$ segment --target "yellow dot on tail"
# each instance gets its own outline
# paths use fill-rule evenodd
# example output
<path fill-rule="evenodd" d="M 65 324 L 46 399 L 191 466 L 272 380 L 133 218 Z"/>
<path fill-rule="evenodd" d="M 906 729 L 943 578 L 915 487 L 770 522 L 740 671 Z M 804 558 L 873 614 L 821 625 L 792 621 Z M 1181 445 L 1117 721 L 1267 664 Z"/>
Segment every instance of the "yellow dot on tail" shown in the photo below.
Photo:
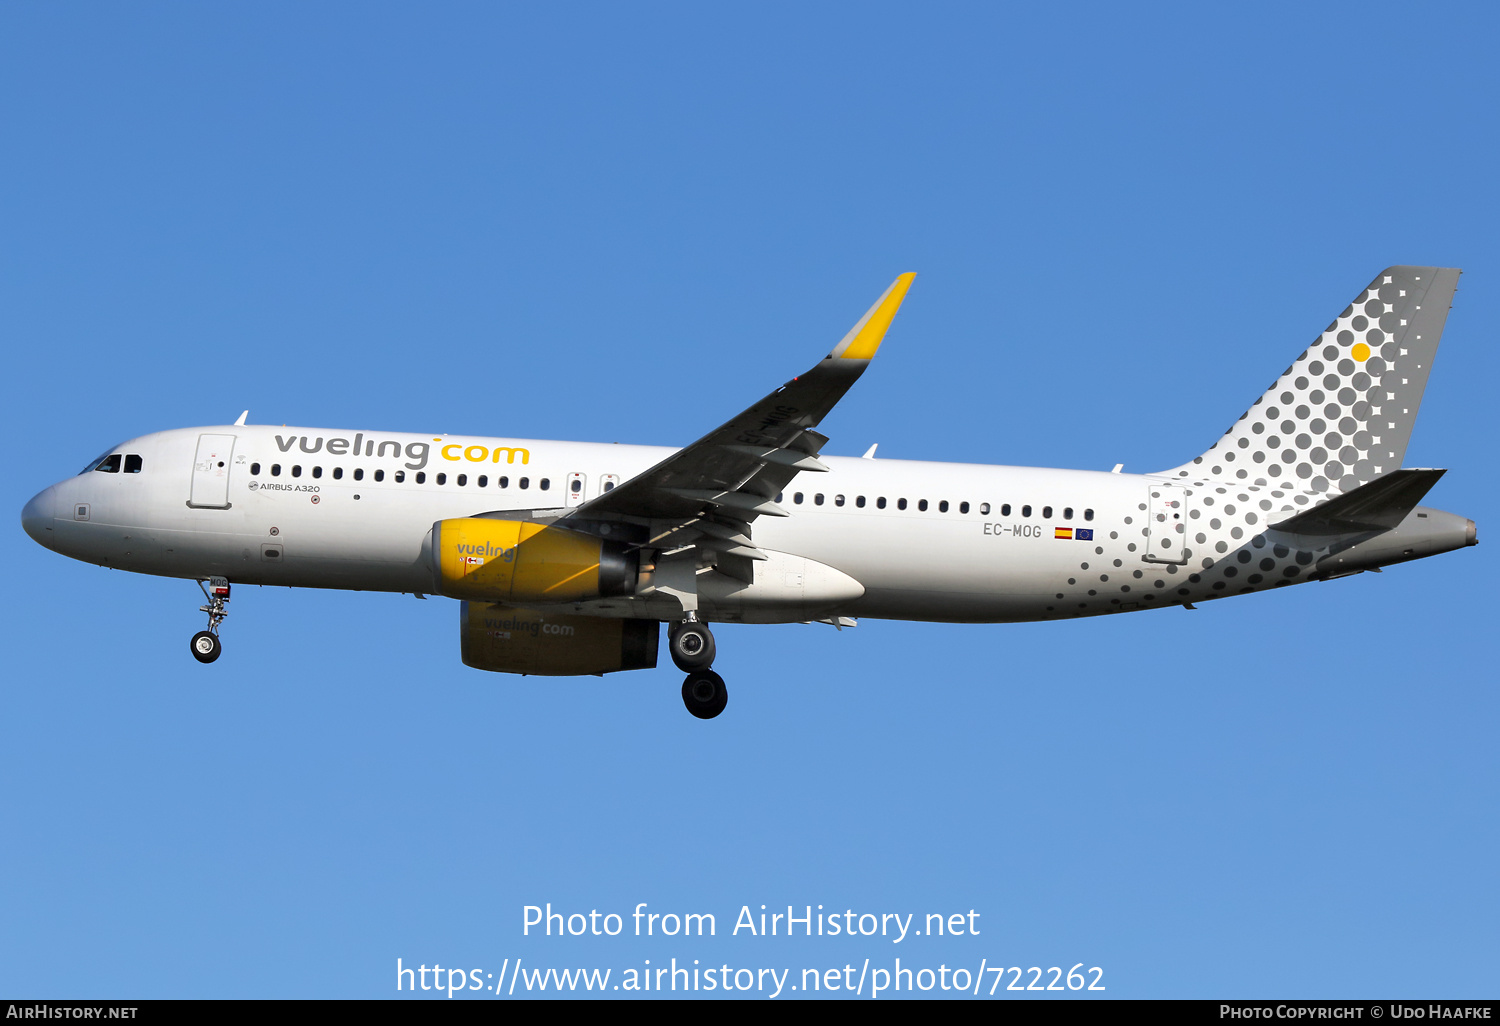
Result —
<path fill-rule="evenodd" d="M 1371 354 L 1370 346 L 1362 342 L 1355 345 L 1352 350 L 1352 355 L 1355 360 L 1359 362 L 1363 362 L 1369 358 Z"/>

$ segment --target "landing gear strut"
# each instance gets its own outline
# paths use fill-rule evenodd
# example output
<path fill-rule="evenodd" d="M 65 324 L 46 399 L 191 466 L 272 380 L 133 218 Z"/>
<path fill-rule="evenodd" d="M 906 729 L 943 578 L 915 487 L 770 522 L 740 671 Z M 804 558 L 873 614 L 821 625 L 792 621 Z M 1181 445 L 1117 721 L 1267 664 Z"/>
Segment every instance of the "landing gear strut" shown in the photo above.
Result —
<path fill-rule="evenodd" d="M 716 654 L 714 638 L 707 626 L 699 622 L 690 613 L 690 619 L 671 625 L 668 634 L 668 645 L 671 656 L 677 667 L 688 674 L 682 688 L 683 701 L 689 712 L 700 719 L 709 719 L 721 714 L 727 703 L 727 689 L 722 678 L 710 669 Z"/>
<path fill-rule="evenodd" d="M 214 577 L 198 583 L 208 602 L 199 609 L 209 615 L 208 629 L 195 634 L 191 640 L 190 645 L 193 656 L 202 663 L 211 663 L 219 657 L 222 651 L 222 645 L 218 636 L 218 627 L 227 616 L 226 608 L 230 594 L 230 585 L 226 578 Z"/>

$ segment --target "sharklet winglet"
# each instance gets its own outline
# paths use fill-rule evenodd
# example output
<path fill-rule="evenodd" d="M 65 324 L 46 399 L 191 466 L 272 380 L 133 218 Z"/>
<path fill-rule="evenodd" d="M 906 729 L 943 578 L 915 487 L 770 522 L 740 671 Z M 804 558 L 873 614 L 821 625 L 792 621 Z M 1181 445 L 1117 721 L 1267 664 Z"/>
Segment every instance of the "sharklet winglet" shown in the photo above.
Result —
<path fill-rule="evenodd" d="M 913 271 L 900 275 L 830 353 L 830 359 L 856 359 L 869 360 L 875 356 L 916 275 Z"/>

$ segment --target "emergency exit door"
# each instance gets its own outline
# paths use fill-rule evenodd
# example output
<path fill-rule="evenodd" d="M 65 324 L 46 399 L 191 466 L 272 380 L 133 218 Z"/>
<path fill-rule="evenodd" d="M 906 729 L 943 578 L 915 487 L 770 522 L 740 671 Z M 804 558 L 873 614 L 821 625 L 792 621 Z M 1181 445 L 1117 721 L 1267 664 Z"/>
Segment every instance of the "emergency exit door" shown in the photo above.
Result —
<path fill-rule="evenodd" d="M 568 474 L 566 498 L 566 506 L 573 507 L 582 504 L 586 499 L 586 477 L 583 473 L 574 473 Z"/>

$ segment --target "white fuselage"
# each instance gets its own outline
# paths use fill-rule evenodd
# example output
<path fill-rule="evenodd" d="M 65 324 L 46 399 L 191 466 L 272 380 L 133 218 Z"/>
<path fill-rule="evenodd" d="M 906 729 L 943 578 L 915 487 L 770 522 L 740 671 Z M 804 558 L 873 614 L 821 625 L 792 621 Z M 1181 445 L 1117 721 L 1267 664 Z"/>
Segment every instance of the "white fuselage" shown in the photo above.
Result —
<path fill-rule="evenodd" d="M 1304 508 L 1315 496 L 1235 483 L 1086 471 L 827 457 L 828 473 L 799 473 L 779 501 L 790 517 L 761 516 L 753 526 L 755 546 L 829 566 L 861 584 L 864 593 L 818 614 L 961 622 L 991 622 L 1051 619 L 1191 602 L 1306 580 L 1325 552 L 1275 536 L 1274 520 Z M 648 469 L 674 451 L 663 447 L 254 426 L 170 430 L 132 440 L 111 451 L 140 457 L 138 473 L 89 471 L 50 487 L 30 502 L 22 518 L 33 537 L 64 555 L 120 569 L 182 578 L 224 577 L 235 583 L 420 593 L 436 591 L 428 545 L 433 522 L 504 510 L 564 510 Z M 702 609 L 705 619 L 799 620 L 809 618 L 805 607 L 715 610 L 710 599 Z M 1181 501 L 1151 534 L 1152 492 L 1166 487 Z M 1146 553 L 1159 543 L 1174 562 L 1147 562 Z M 602 615 L 652 615 L 645 607 Z M 760 572 L 780 572 L 775 561 Z"/>

